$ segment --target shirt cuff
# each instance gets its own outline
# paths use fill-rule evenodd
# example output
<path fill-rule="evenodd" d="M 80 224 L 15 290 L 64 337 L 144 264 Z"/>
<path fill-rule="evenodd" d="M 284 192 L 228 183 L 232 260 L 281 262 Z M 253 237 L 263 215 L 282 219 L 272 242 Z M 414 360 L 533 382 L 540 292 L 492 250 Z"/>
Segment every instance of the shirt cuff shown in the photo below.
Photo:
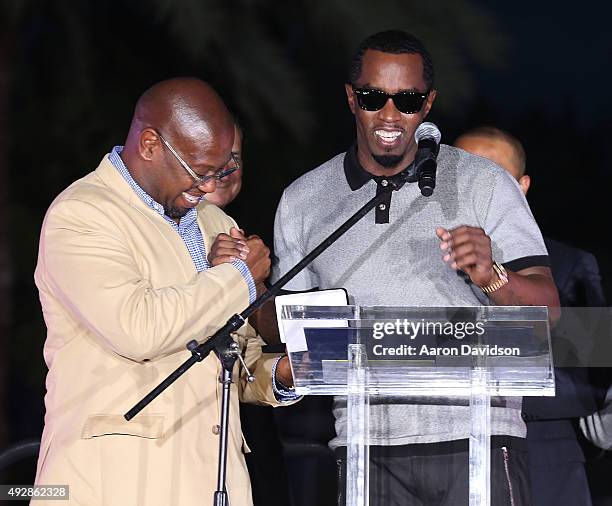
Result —
<path fill-rule="evenodd" d="M 249 292 L 249 304 L 253 303 L 257 297 L 256 285 L 253 277 L 248 267 L 244 261 L 237 259 L 230 263 L 237 268 L 240 272 L 244 278 L 248 286 Z"/>
<path fill-rule="evenodd" d="M 295 393 L 295 391 L 291 389 L 288 389 L 276 381 L 276 372 L 279 361 L 284 357 L 277 357 L 273 364 L 272 371 L 272 388 L 277 401 L 282 402 L 287 402 L 296 400 L 300 398 L 301 396 Z"/>

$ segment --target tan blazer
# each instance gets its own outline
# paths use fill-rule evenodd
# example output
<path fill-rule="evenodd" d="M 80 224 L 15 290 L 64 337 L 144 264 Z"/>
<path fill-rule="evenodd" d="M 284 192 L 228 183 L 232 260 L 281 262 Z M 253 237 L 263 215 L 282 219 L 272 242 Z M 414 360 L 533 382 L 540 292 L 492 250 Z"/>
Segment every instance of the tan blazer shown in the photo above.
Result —
<path fill-rule="evenodd" d="M 211 504 L 216 484 L 220 403 L 219 362 L 213 354 L 189 371 L 129 423 L 121 416 L 189 356 L 184 345 L 192 339 L 203 340 L 248 304 L 248 286 L 237 269 L 227 263 L 198 273 L 182 239 L 163 218 L 141 201 L 106 156 L 96 170 L 70 186 L 53 202 L 44 220 L 35 275 L 48 332 L 43 353 L 48 366 L 45 425 L 38 464 L 36 483 L 50 485 L 69 484 L 71 504 L 121 506 L 183 506 Z M 236 366 L 235 383 L 232 389 L 227 484 L 231 506 L 252 505 L 250 484 L 242 452 L 244 447 L 238 411 L 238 399 L 277 405 L 271 390 L 271 366 L 274 357 L 261 358 L 261 341 L 247 325 L 238 334 L 249 362 L 254 366 L 256 381 L 248 385 Z M 217 233 L 226 232 L 236 223 L 215 206 L 203 202 L 198 209 L 198 220 L 208 252 Z"/>

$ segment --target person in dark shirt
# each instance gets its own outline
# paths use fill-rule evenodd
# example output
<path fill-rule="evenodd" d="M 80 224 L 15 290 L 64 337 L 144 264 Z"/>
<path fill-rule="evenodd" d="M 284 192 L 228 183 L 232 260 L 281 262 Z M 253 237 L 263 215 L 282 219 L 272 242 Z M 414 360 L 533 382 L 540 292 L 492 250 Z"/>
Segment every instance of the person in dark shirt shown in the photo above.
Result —
<path fill-rule="evenodd" d="M 561 506 L 591 506 L 591 498 L 584 463 L 584 455 L 576 437 L 575 424 L 578 417 L 588 415 L 595 410 L 596 406 L 588 381 L 586 369 L 557 369 L 555 369 L 557 394 L 555 398 L 525 397 L 523 401 L 523 416 L 527 423 L 527 440 L 530 464 L 530 478 L 534 506 L 556 505 Z M 564 307 L 606 306 L 597 261 L 592 254 L 564 243 L 544 237 L 550 260 L 554 280 L 559 292 L 560 303 Z M 526 158 L 525 151 L 520 141 L 507 132 L 494 127 L 481 127 L 462 134 L 455 142 L 455 146 L 476 155 L 488 158 L 503 168 L 517 181 L 526 196 L 532 180 L 526 172 Z"/>

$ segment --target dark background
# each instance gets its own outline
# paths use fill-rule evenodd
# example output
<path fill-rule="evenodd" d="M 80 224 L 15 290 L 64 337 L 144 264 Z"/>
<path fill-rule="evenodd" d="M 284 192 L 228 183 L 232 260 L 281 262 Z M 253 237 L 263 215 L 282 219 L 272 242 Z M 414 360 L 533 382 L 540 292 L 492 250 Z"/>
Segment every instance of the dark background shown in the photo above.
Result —
<path fill-rule="evenodd" d="M 64 187 L 95 168 L 109 148 L 124 141 L 135 100 L 150 85 L 168 76 L 193 75 L 213 83 L 238 115 L 245 129 L 243 193 L 229 211 L 249 233 L 258 233 L 271 245 L 274 211 L 283 188 L 300 175 L 347 148 L 354 136 L 354 124 L 345 100 L 343 85 L 350 54 L 360 40 L 379 29 L 400 28 L 420 36 L 432 53 L 436 65 L 438 97 L 430 118 L 443 132 L 443 142 L 451 143 L 462 130 L 485 123 L 506 128 L 525 144 L 532 183 L 529 201 L 544 234 L 593 252 L 598 257 L 608 301 L 612 295 L 609 235 L 611 157 L 606 141 L 612 122 L 609 18 L 612 10 L 607 2 L 584 1 L 579 4 L 519 0 L 491 5 L 484 1 L 440 0 L 435 2 L 347 0 L 277 2 L 262 0 L 140 0 L 128 1 L 0 0 L 0 274 L 0 448 L 27 437 L 39 437 L 42 427 L 45 366 L 41 355 L 45 329 L 33 280 L 39 230 L 47 206 Z"/>

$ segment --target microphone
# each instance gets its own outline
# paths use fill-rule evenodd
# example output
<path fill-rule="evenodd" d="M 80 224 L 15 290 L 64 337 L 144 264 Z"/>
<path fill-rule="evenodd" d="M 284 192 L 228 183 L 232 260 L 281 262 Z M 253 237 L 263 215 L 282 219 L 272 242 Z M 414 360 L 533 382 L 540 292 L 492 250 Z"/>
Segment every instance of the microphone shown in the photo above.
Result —
<path fill-rule="evenodd" d="M 419 188 L 423 196 L 428 197 L 432 195 L 436 184 L 436 180 L 437 158 L 439 150 L 439 145 L 441 138 L 441 134 L 436 125 L 430 122 L 423 122 L 417 129 L 414 136 L 418 146 L 415 158 L 414 166 Z"/>

